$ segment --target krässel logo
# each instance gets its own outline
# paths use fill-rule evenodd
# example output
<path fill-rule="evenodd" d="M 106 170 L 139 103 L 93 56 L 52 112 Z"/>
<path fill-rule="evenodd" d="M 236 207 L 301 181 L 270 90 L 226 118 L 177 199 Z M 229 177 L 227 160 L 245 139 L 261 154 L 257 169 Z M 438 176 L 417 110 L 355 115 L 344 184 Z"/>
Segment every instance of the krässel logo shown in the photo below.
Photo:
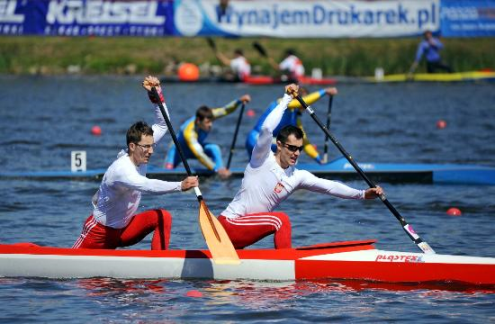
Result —
<path fill-rule="evenodd" d="M 176 28 L 179 33 L 185 36 L 193 36 L 197 35 L 202 28 L 203 24 L 203 16 L 200 9 L 196 3 L 189 1 L 182 1 L 176 6 L 174 16 L 175 24 Z"/>

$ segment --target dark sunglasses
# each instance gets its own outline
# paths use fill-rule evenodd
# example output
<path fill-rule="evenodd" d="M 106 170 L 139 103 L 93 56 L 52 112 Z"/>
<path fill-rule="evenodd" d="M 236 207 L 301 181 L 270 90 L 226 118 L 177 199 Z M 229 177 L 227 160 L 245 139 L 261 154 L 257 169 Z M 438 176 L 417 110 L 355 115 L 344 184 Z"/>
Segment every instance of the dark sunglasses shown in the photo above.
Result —
<path fill-rule="evenodd" d="M 303 150 L 304 146 L 297 146 L 284 143 L 283 143 L 284 145 L 289 151 L 294 152 L 298 151 L 301 152 Z"/>

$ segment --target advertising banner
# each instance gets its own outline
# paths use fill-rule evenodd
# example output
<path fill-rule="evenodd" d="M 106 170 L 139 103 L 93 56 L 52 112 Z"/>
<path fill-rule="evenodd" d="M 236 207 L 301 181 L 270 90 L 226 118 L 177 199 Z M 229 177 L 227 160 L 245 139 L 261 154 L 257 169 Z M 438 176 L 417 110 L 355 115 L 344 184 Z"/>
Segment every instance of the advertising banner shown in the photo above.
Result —
<path fill-rule="evenodd" d="M 495 0 L 442 0 L 441 15 L 441 32 L 444 37 L 482 37 L 495 36 Z"/>
<path fill-rule="evenodd" d="M 0 0 L 0 35 L 50 35 L 73 36 L 182 36 L 186 37 L 203 36 L 251 37 L 261 36 L 283 38 L 340 38 L 381 37 L 404 37 L 420 35 L 427 29 L 447 37 L 478 37 L 495 36 L 495 0 L 348 0 L 232 0 L 226 1 L 212 0 Z"/>
<path fill-rule="evenodd" d="M 440 26 L 439 13 L 440 0 L 393 1 L 316 1 L 312 0 L 302 1 L 291 0 L 281 1 L 271 0 L 229 1 L 227 7 L 222 7 L 219 0 L 175 0 L 174 6 L 175 33 L 181 36 L 216 35 L 237 37 L 250 36 L 264 36 L 286 38 L 331 38 L 354 37 L 396 37 L 418 35 L 427 29 L 437 32 Z"/>
<path fill-rule="evenodd" d="M 21 34 L 75 36 L 156 36 L 172 35 L 173 30 L 173 1 L 139 0 L 123 0 L 119 1 L 99 0 L 0 0 L 0 34 L 7 35 L 17 35 Z"/>

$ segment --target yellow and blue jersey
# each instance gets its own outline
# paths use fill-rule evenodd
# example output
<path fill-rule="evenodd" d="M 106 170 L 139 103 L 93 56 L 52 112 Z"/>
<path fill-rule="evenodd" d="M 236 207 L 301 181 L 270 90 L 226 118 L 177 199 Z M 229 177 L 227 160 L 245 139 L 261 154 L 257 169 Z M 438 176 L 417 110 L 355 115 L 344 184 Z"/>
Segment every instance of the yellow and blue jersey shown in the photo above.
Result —
<path fill-rule="evenodd" d="M 203 165 L 210 170 L 216 171 L 224 166 L 222 160 L 220 147 L 216 144 L 206 142 L 206 139 L 209 134 L 209 132 L 203 130 L 196 126 L 196 116 L 192 116 L 181 125 L 177 138 L 183 152 L 184 152 L 186 159 L 195 158 Z M 213 117 L 214 120 L 224 117 L 235 111 L 242 102 L 239 100 L 235 100 L 222 107 L 212 109 Z M 180 157 L 173 143 L 170 146 L 165 163 L 166 165 L 170 165 L 174 168 L 181 162 Z"/>
<path fill-rule="evenodd" d="M 303 140 L 304 150 L 309 156 L 319 162 L 320 158 L 319 154 L 308 138 L 303 128 L 301 120 L 300 103 L 294 99 L 289 103 L 288 108 L 284 113 L 280 122 L 273 132 L 274 137 L 276 137 L 282 128 L 288 125 L 296 126 L 302 129 L 304 134 Z M 269 105 L 269 106 L 257 122 L 253 130 L 249 133 L 245 144 L 247 152 L 251 157 L 251 152 L 255 145 L 262 126 L 265 120 L 271 112 L 271 111 L 275 109 L 280 101 L 280 98 Z M 304 101 L 309 105 L 310 105 L 317 101 L 325 95 L 325 89 L 321 89 L 321 90 L 314 92 L 303 97 Z"/>

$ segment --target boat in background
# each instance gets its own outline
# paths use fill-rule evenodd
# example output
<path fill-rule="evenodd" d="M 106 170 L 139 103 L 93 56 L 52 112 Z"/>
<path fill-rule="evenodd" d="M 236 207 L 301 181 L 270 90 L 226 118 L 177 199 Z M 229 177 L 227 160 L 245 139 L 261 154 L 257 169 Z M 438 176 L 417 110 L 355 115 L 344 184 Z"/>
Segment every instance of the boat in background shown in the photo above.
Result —
<path fill-rule="evenodd" d="M 162 77 L 160 80 L 161 83 L 237 83 L 251 85 L 265 85 L 282 84 L 286 84 L 293 81 L 278 77 L 258 75 L 252 75 L 243 80 L 244 81 L 228 79 L 220 77 L 200 77 L 196 79 L 192 80 L 183 80 L 176 76 L 166 77 Z M 338 81 L 334 78 L 315 78 L 306 76 L 299 79 L 298 82 L 301 85 L 335 85 Z"/>
<path fill-rule="evenodd" d="M 325 279 L 363 280 L 374 282 L 399 283 L 457 283 L 495 287 L 495 258 L 402 252 L 379 250 L 374 247 L 375 240 L 363 240 L 359 241 L 337 242 L 287 249 L 276 249 L 237 250 L 241 263 L 238 265 L 218 265 L 212 261 L 210 252 L 206 250 L 167 250 L 163 251 L 141 250 L 108 250 L 43 247 L 30 243 L 0 244 L 0 277 L 34 277 L 62 279 L 104 277 L 134 279 L 158 278 L 163 279 L 267 280 L 285 281 Z"/>
<path fill-rule="evenodd" d="M 495 167 L 473 165 L 451 164 L 414 164 L 392 163 L 357 163 L 369 177 L 378 182 L 403 183 L 446 184 L 481 185 L 495 185 Z M 58 180 L 62 179 L 79 180 L 100 180 L 107 169 L 94 169 L 92 170 L 73 172 L 69 170 L 65 171 L 34 171 L 0 172 L 0 180 L 19 179 L 46 180 Z M 306 170 L 322 178 L 338 180 L 357 180 L 361 178 L 348 161 L 344 158 L 339 158 L 323 165 L 319 165 L 315 163 L 301 163 L 297 164 L 298 169 Z M 182 180 L 186 174 L 185 169 L 181 167 L 171 170 L 157 167 L 149 166 L 147 174 L 149 178 L 168 180 Z M 208 177 L 215 176 L 215 172 L 202 168 L 192 168 L 192 173 L 202 177 Z M 234 178 L 242 178 L 244 174 L 244 166 L 242 167 L 234 167 L 230 169 Z"/>
<path fill-rule="evenodd" d="M 397 74 L 378 76 L 368 77 L 364 79 L 370 82 L 382 83 L 393 82 L 473 82 L 480 81 L 491 82 L 495 81 L 495 72 L 491 71 L 471 71 L 469 72 L 447 73 L 421 73 L 413 74 L 411 78 L 406 74 Z"/>

